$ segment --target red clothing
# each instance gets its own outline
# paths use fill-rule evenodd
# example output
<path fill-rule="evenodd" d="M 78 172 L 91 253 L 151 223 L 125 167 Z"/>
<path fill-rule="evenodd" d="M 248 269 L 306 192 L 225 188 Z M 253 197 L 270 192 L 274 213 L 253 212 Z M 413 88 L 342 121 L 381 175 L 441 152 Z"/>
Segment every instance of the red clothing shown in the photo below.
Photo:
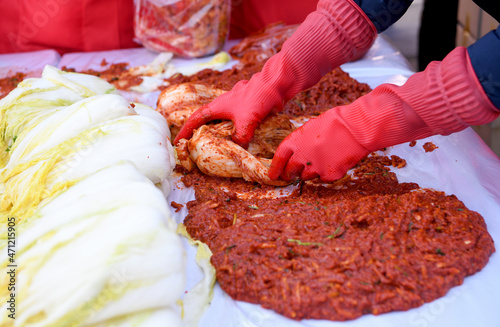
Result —
<path fill-rule="evenodd" d="M 140 46 L 133 41 L 133 0 L 81 0 L 77 1 L 65 0 L 26 0 L 18 1 L 0 0 L 0 6 L 2 10 L 2 18 L 0 22 L 0 33 L 3 37 L 0 41 L 0 53 L 31 51 L 45 49 L 54 49 L 61 53 L 80 51 L 93 51 L 135 47 Z"/>
<path fill-rule="evenodd" d="M 0 0 L 0 8 L 2 8 L 2 19 L 0 19 L 0 53 L 5 53 L 31 51 L 45 49 L 53 49 L 62 54 L 69 52 L 94 51 L 138 47 L 138 43 L 134 42 L 133 21 L 134 9 L 133 0 L 80 0 L 76 1 L 68 0 Z M 283 21 L 289 24 L 301 23 L 309 13 L 316 9 L 317 0 L 284 0 L 280 1 L 248 0 L 232 0 L 232 4 L 230 38 L 241 38 L 264 27 L 269 24 L 278 21 Z"/>
<path fill-rule="evenodd" d="M 18 52 L 17 47 L 15 43 L 17 38 L 15 34 L 17 30 L 19 22 L 19 6 L 18 1 L 0 0 L 0 8 L 2 8 L 2 12 L 0 22 L 0 53 Z"/>
<path fill-rule="evenodd" d="M 249 35 L 270 24 L 278 21 L 282 21 L 288 24 L 295 24 L 302 23 L 309 13 L 315 10 L 317 5 L 318 0 L 285 0 L 281 1 L 273 0 L 232 0 L 231 23 L 229 39 L 235 39 L 242 38 Z"/>

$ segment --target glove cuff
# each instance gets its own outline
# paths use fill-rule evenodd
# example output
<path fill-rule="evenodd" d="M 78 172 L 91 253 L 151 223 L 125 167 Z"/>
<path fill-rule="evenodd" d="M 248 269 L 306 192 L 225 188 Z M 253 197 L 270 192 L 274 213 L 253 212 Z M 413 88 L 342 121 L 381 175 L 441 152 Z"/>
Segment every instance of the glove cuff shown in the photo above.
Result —
<path fill-rule="evenodd" d="M 413 75 L 401 88 L 399 95 L 406 100 L 431 129 L 433 134 L 448 135 L 462 130 L 471 125 L 479 125 L 491 122 L 500 114 L 486 95 L 474 72 L 465 47 L 459 47 L 454 50 L 441 62 L 431 62 L 423 73 Z"/>
<path fill-rule="evenodd" d="M 341 47 L 344 54 L 346 54 L 346 62 L 352 60 L 360 59 L 369 49 L 373 43 L 377 35 L 377 31 L 372 22 L 360 7 L 353 0 L 347 0 L 343 1 L 319 1 L 317 11 L 324 14 L 329 20 L 331 25 L 335 28 L 341 30 L 344 35 L 345 41 L 335 45 Z"/>
<path fill-rule="evenodd" d="M 349 105 L 335 108 L 350 132 L 361 145 L 372 151 L 385 147 L 423 138 L 438 134 L 447 135 L 460 131 L 471 125 L 491 122 L 499 115 L 498 111 L 487 97 L 478 80 L 468 59 L 465 48 L 456 48 L 441 62 L 435 61 L 428 65 L 425 71 L 412 75 L 404 85 L 400 87 L 392 84 L 382 84 L 369 93 Z"/>
<path fill-rule="evenodd" d="M 335 0 L 319 2 L 317 10 L 310 14 L 291 37 L 284 43 L 281 51 L 269 59 L 261 72 L 254 75 L 248 85 L 248 89 L 259 90 L 262 99 L 256 99 L 258 104 L 265 98 L 276 107 L 275 111 L 280 111 L 285 103 L 299 92 L 312 86 L 319 81 L 322 76 L 337 67 L 353 59 L 363 56 L 373 43 L 377 34 L 376 30 L 373 24 L 360 8 L 351 0 Z"/>

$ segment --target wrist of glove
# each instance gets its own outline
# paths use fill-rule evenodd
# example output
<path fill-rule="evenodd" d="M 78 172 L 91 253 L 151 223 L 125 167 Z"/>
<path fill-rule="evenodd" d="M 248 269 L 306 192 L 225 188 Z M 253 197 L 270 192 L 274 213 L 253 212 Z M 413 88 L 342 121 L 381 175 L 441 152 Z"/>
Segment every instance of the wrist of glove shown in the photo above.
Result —
<path fill-rule="evenodd" d="M 257 77 L 260 81 L 259 85 L 264 85 L 269 88 L 276 90 L 283 102 L 287 101 L 299 92 L 312 86 L 318 82 L 322 76 L 344 63 L 362 57 L 369 49 L 375 40 L 377 32 L 373 24 L 363 11 L 351 0 L 320 0 L 316 11 L 310 14 L 291 37 L 284 43 L 281 51 L 267 62 L 262 71 Z"/>
<path fill-rule="evenodd" d="M 206 122 L 217 119 L 231 119 L 234 123 L 233 140 L 240 145 L 247 145 L 253 137 L 254 131 L 264 118 L 272 112 L 277 112 L 281 111 L 285 103 L 297 93 L 314 85 L 326 73 L 348 61 L 361 56 L 370 48 L 376 36 L 376 30 L 372 23 L 355 3 L 350 0 L 321 0 L 318 4 L 317 10 L 309 15 L 296 31 L 284 44 L 280 52 L 269 59 L 264 66 L 261 72 L 256 74 L 248 81 L 240 82 L 229 92 L 221 96 L 208 105 L 195 112 L 180 131 L 174 142 L 176 143 L 182 138 L 189 138 L 194 130 Z"/>
<path fill-rule="evenodd" d="M 454 50 L 441 62 L 432 62 L 424 72 L 416 73 L 402 86 L 383 84 L 350 105 L 334 108 L 307 123 L 286 138 L 279 147 L 272 162 L 269 175 L 273 179 L 280 177 L 288 180 L 298 177 L 305 180 L 319 177 L 325 181 L 332 181 L 340 178 L 362 158 L 371 152 L 386 147 L 439 134 L 446 135 L 460 131 L 471 125 L 479 125 L 493 121 L 499 114 L 498 109 L 493 105 L 484 92 L 472 68 L 465 48 L 459 47 Z"/>

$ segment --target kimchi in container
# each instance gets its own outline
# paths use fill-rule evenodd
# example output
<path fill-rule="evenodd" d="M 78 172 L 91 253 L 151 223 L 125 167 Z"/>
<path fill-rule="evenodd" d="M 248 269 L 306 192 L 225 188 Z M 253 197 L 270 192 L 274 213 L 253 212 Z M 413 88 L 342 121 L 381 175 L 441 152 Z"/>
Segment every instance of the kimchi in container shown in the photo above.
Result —
<path fill-rule="evenodd" d="M 172 52 L 177 55 L 185 57 L 199 57 L 216 53 L 222 49 L 228 35 L 230 16 L 230 0 L 135 0 L 134 29 L 136 39 L 146 48 L 160 52 Z"/>

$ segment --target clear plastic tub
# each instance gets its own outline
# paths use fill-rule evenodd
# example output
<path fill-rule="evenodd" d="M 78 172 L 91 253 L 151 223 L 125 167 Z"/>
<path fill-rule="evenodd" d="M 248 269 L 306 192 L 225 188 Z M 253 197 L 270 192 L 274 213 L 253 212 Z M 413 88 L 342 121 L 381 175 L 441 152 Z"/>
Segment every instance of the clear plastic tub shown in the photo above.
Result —
<path fill-rule="evenodd" d="M 183 57 L 199 57 L 216 53 L 222 49 L 227 38 L 229 29 L 231 0 L 135 0 L 134 29 L 136 39 L 146 48 L 154 51 L 163 52 L 168 51 Z"/>

